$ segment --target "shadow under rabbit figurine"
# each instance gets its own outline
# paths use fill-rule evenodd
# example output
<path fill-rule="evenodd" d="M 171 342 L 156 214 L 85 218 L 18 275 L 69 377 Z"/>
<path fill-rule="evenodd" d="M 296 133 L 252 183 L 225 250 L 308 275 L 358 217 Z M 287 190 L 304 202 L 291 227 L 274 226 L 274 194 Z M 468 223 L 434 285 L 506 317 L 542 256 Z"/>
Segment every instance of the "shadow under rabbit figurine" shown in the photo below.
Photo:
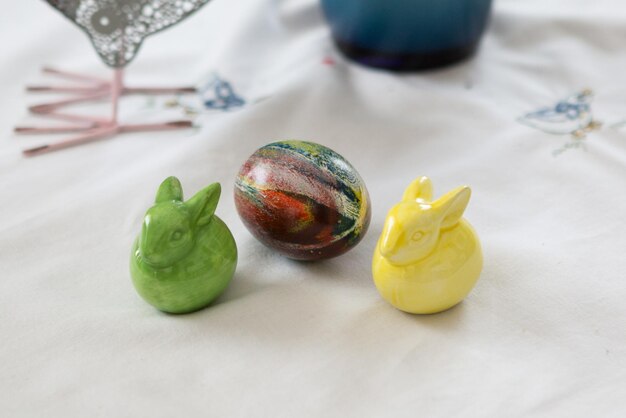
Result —
<path fill-rule="evenodd" d="M 225 223 L 214 214 L 221 194 L 221 185 L 215 182 L 184 203 L 181 184 L 177 178 L 169 177 L 161 185 L 157 193 L 155 205 L 146 212 L 141 233 L 134 243 L 131 257 L 130 270 L 133 283 L 139 294 L 149 303 L 162 311 L 176 314 L 193 312 L 207 306 L 224 292 L 234 274 L 237 262 L 237 250 L 234 238 Z"/>
<path fill-rule="evenodd" d="M 469 202 L 471 191 L 467 186 L 460 187 L 432 202 L 433 192 L 431 181 L 425 176 L 417 179 L 406 189 L 402 201 L 390 210 L 373 256 L 372 268 L 375 285 L 383 298 L 397 308 L 405 312 L 425 314 L 444 311 L 462 301 L 475 285 L 481 273 L 483 262 L 481 247 L 475 231 L 462 216 Z"/>

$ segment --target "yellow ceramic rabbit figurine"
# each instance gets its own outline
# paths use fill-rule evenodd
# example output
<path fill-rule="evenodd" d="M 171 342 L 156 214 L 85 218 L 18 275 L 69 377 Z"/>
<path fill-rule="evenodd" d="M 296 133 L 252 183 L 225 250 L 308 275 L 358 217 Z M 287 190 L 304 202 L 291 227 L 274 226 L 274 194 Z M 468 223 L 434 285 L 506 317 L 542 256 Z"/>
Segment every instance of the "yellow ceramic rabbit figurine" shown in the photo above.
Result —
<path fill-rule="evenodd" d="M 482 252 L 478 238 L 473 228 L 462 216 L 470 199 L 471 191 L 467 186 L 460 187 L 446 194 L 437 200 L 432 201 L 432 183 L 426 176 L 415 180 L 405 191 L 402 202 L 393 207 L 388 213 L 383 231 L 374 253 L 372 266 L 374 281 L 382 297 L 398 309 L 406 312 L 423 314 L 441 312 L 459 303 L 471 290 L 479 278 L 483 263 Z"/>

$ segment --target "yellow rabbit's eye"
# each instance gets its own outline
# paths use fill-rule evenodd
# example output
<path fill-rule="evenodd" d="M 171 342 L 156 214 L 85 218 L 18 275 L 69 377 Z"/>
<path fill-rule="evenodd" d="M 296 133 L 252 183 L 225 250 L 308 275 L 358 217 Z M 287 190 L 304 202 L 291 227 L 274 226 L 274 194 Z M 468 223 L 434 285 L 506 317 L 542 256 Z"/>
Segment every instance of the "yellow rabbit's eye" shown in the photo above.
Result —
<path fill-rule="evenodd" d="M 413 234 L 411 238 L 414 241 L 418 241 L 422 239 L 424 235 L 424 233 L 420 231 L 418 231 Z"/>

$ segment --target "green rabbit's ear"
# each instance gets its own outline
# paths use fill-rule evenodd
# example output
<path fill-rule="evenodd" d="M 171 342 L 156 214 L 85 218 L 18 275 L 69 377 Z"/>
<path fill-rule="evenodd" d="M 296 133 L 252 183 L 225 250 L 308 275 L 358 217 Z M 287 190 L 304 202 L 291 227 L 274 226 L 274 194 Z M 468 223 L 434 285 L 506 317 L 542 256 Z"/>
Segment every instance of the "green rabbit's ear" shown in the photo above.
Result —
<path fill-rule="evenodd" d="M 441 218 L 441 226 L 443 229 L 450 228 L 457 224 L 462 217 L 471 197 L 471 189 L 467 186 L 462 186 L 444 195 L 435 202 L 433 206 Z"/>
<path fill-rule="evenodd" d="M 177 178 L 172 176 L 163 181 L 159 188 L 156 196 L 155 203 L 160 203 L 170 201 L 183 201 L 183 192 L 182 187 L 180 182 Z"/>
<path fill-rule="evenodd" d="M 407 188 L 404 193 L 403 197 L 403 201 L 416 201 L 417 199 L 421 199 L 428 202 L 432 200 L 433 190 L 432 184 L 430 179 L 426 176 L 422 176 L 414 180 Z"/>
<path fill-rule="evenodd" d="M 197 226 L 202 226 L 209 223 L 215 211 L 218 204 L 221 192 L 221 187 L 219 183 L 214 183 L 199 192 L 187 202 L 185 204 L 191 212 L 192 222 Z"/>

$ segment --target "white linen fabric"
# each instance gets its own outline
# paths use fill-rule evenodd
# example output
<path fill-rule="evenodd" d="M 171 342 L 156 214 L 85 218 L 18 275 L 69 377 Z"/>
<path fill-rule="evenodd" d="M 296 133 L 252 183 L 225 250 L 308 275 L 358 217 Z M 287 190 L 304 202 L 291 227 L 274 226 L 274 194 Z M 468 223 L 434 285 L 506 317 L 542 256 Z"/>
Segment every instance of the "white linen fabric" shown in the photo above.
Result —
<path fill-rule="evenodd" d="M 312 0 L 216 0 L 181 25 L 147 40 L 128 72 L 129 85 L 196 82 L 212 71 L 229 80 L 248 105 L 228 112 L 205 111 L 194 119 L 200 128 L 190 132 L 127 135 L 31 159 L 22 158 L 21 149 L 62 137 L 18 137 L 9 133 L 13 125 L 44 121 L 27 116 L 26 105 L 46 99 L 25 95 L 23 85 L 46 80 L 37 71 L 42 64 L 108 76 L 82 32 L 41 1 L 13 1 L 0 18 L 1 57 L 0 222 L 0 417 L 138 417 L 491 416 L 623 416 L 626 406 L 626 125 L 626 45 L 626 9 L 620 0 L 498 1 L 480 53 L 468 62 L 438 71 L 401 75 L 354 66 L 335 52 L 317 3 Z M 372 226 L 361 244 L 343 257 L 316 263 L 300 263 L 283 258 L 256 242 L 236 215 L 231 191 L 238 168 L 255 149 L 274 140 L 294 138 L 318 142 L 336 150 L 355 166 L 368 185 L 373 204 Z M 485 259 L 483 275 L 473 292 L 459 306 L 438 315 L 414 316 L 397 311 L 379 297 L 371 279 L 370 259 L 388 209 L 397 202 L 412 178 L 430 175 L 439 195 L 461 184 L 472 185 L 473 195 L 466 216 L 481 236 Z M 128 273 L 129 248 L 162 179 L 178 175 L 188 197 L 211 182 L 220 181 L 224 191 L 216 213 L 229 225 L 238 244 L 240 258 L 233 284 L 214 306 L 191 315 L 175 316 L 159 313 L 135 293 Z M 528 113 L 556 103 L 586 88 L 593 89 L 593 119 L 603 124 L 570 128 L 579 115 L 545 114 L 527 116 L 563 129 L 561 135 L 519 120 Z M 122 119 L 133 122 L 181 117 L 182 111 L 138 96 L 122 100 Z M 80 110 L 105 115 L 105 105 Z"/>

